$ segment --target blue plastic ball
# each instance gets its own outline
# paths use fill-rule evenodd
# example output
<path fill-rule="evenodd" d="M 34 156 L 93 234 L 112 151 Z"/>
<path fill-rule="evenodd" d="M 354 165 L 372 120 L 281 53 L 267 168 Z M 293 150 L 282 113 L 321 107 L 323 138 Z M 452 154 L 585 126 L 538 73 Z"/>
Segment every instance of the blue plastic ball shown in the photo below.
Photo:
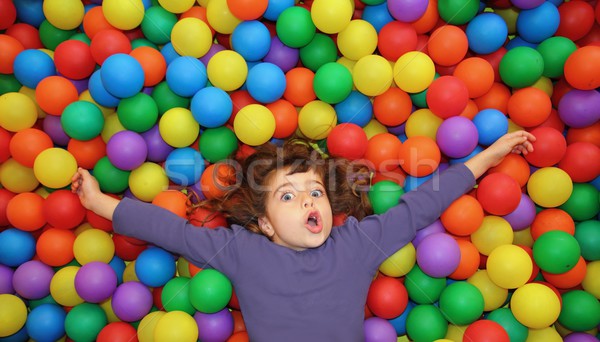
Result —
<path fill-rule="evenodd" d="M 17 17 L 19 21 L 20 21 L 38 28 L 44 20 L 46 20 L 45 14 L 43 12 L 43 0 L 30 0 L 28 1 L 13 1 L 15 7 L 17 11 Z"/>
<path fill-rule="evenodd" d="M 411 310 L 415 307 L 415 303 L 409 300 L 406 308 L 401 315 L 393 319 L 389 320 L 388 320 L 392 325 L 395 329 L 398 336 L 406 335 L 406 320 Z"/>
<path fill-rule="evenodd" d="M 467 161 L 476 155 L 484 150 L 482 146 L 477 145 L 473 151 L 466 156 L 465 156 L 461 158 L 453 158 L 449 160 L 449 164 L 452 165 L 460 163 L 463 163 Z"/>
<path fill-rule="evenodd" d="M 89 80 L 88 84 L 88 88 L 91 96 L 94 101 L 100 105 L 106 107 L 117 107 L 120 101 L 120 98 L 114 96 L 107 91 L 102 81 L 101 74 L 101 70 L 99 69 L 92 74 Z"/>
<path fill-rule="evenodd" d="M 352 123 L 362 127 L 366 126 L 372 118 L 373 114 L 373 106 L 369 98 L 365 95 L 357 91 L 352 91 L 345 99 L 334 106 L 337 115 L 338 123 Z"/>
<path fill-rule="evenodd" d="M 508 132 L 508 118 L 500 111 L 496 109 L 491 108 L 480 111 L 473 119 L 473 120 L 478 132 L 478 143 L 484 146 L 488 146 L 495 142 L 500 137 Z"/>
<path fill-rule="evenodd" d="M 170 89 L 176 94 L 183 97 L 190 97 L 206 86 L 208 80 L 206 67 L 201 61 L 196 58 L 189 56 L 183 56 L 175 58 L 168 66 L 166 73 L 166 81 Z"/>
<path fill-rule="evenodd" d="M 174 60 L 178 57 L 180 57 L 180 56 L 176 51 L 173 46 L 171 42 L 169 42 L 162 46 L 161 50 L 160 51 L 168 66 L 173 60 Z"/>
<path fill-rule="evenodd" d="M 230 119 L 233 109 L 233 103 L 228 93 L 221 89 L 216 87 L 206 87 L 197 92 L 192 98 L 190 107 L 193 117 L 201 126 L 209 128 L 215 128 L 223 125 Z"/>
<path fill-rule="evenodd" d="M 530 43 L 539 43 L 546 39 L 552 37 L 557 30 L 560 23 L 560 15 L 556 5 L 548 1 L 547 1 L 537 7 L 521 11 L 517 18 L 516 24 L 517 34 Z"/>
<path fill-rule="evenodd" d="M 200 180 L 201 175 L 205 168 L 204 160 L 201 153 L 190 147 L 174 149 L 167 157 L 164 167 L 168 178 L 175 184 L 186 186 L 192 185 Z"/>
<path fill-rule="evenodd" d="M 264 18 L 271 21 L 276 21 L 281 13 L 286 9 L 295 5 L 295 0 L 269 0 L 267 8 L 263 15 Z"/>
<path fill-rule="evenodd" d="M 271 38 L 270 33 L 266 26 L 261 22 L 256 20 L 250 21 L 243 21 L 236 27 L 231 35 L 231 42 L 233 50 L 237 52 L 247 61 L 258 61 L 265 57 L 269 51 L 271 43 Z"/>
<path fill-rule="evenodd" d="M 425 182 L 433 177 L 433 174 L 432 174 L 421 177 L 417 177 L 409 175 L 406 176 L 403 186 L 404 191 L 407 192 L 411 191 L 411 190 L 415 189 Z"/>
<path fill-rule="evenodd" d="M 253 98 L 262 103 L 271 103 L 281 98 L 286 88 L 286 77 L 282 70 L 274 64 L 265 62 L 254 65 L 249 71 L 246 82 L 247 90 Z"/>
<path fill-rule="evenodd" d="M 61 306 L 54 304 L 43 304 L 31 310 L 27 318 L 26 324 L 26 328 L 29 335 L 33 340 L 41 342 L 51 342 L 59 340 L 65 333 L 64 325 L 66 317 L 66 312 Z"/>
<path fill-rule="evenodd" d="M 525 40 L 521 37 L 519 36 L 515 36 L 509 41 L 504 45 L 507 50 L 511 50 L 518 47 L 528 47 L 534 49 L 536 49 L 538 45 L 537 43 L 532 43 Z"/>
<path fill-rule="evenodd" d="M 34 237 L 28 232 L 13 228 L 9 228 L 0 233 L 0 264 L 12 267 L 16 267 L 32 259 L 35 254 L 36 248 L 36 242 Z"/>
<path fill-rule="evenodd" d="M 152 247 L 141 252 L 136 260 L 135 267 L 135 272 L 140 282 L 149 287 L 159 287 L 164 285 L 175 275 L 176 269 L 176 265 L 174 257 L 169 252 L 157 247 Z"/>
<path fill-rule="evenodd" d="M 368 22 L 375 28 L 378 33 L 385 25 L 395 20 L 393 16 L 390 13 L 387 5 L 387 1 L 377 5 L 367 5 L 363 10 L 362 19 Z"/>
<path fill-rule="evenodd" d="M 35 89 L 40 81 L 45 78 L 51 76 L 56 75 L 56 69 L 53 61 L 51 57 L 43 51 L 35 49 L 26 49 L 19 53 L 14 60 L 13 65 L 14 75 L 17 80 L 23 85 L 30 88 Z"/>
<path fill-rule="evenodd" d="M 465 31 L 467 36 L 470 49 L 479 54 L 489 54 L 496 51 L 503 46 L 508 34 L 508 28 L 506 22 L 498 15 L 494 13 L 483 13 L 478 15 L 469 22 Z"/>
<path fill-rule="evenodd" d="M 127 54 L 121 53 L 110 55 L 104 62 L 100 70 L 102 82 L 106 90 L 112 95 L 119 98 L 127 98 L 133 96 L 141 91 L 144 85 L 144 71 L 140 63 L 133 57 Z"/>
<path fill-rule="evenodd" d="M 126 266 L 126 265 L 123 259 L 122 259 L 116 255 L 115 255 L 108 264 L 115 272 L 117 276 L 117 284 L 121 284 L 123 281 L 123 276 Z"/>

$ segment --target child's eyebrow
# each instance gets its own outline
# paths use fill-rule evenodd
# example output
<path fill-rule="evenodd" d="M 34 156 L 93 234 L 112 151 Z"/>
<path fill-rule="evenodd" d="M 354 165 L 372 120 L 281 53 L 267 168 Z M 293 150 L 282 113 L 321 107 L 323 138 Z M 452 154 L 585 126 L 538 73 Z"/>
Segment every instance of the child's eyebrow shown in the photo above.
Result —
<path fill-rule="evenodd" d="M 287 182 L 283 184 L 282 184 L 275 189 L 272 194 L 273 194 L 274 197 L 281 189 L 285 187 L 290 186 L 296 190 L 296 189 L 291 182 Z M 324 184 L 320 181 L 316 180 L 318 181 L 312 181 L 310 182 L 310 186 L 312 186 L 315 184 L 317 184 L 325 188 Z"/>

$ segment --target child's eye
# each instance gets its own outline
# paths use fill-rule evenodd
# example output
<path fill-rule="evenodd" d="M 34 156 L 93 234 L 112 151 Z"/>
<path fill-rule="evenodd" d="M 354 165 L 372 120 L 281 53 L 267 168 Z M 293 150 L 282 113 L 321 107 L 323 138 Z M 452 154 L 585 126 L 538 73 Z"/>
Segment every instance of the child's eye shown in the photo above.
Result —
<path fill-rule="evenodd" d="M 286 192 L 288 193 L 284 193 L 281 197 L 281 200 L 286 202 L 291 200 L 295 197 L 294 196 L 292 193 Z"/>
<path fill-rule="evenodd" d="M 317 189 L 310 191 L 310 195 L 313 197 L 319 197 L 323 196 L 323 191 L 318 189 Z"/>

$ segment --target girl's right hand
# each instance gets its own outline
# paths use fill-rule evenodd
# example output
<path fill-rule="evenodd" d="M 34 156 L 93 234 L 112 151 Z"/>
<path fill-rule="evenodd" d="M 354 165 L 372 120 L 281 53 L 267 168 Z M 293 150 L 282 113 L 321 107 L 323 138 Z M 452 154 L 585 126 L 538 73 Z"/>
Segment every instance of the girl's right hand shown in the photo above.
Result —
<path fill-rule="evenodd" d="M 78 168 L 77 172 L 73 175 L 72 180 L 71 188 L 73 193 L 77 194 L 83 206 L 87 209 L 92 210 L 92 207 L 95 200 L 94 199 L 98 197 L 102 193 L 100 189 L 99 184 L 95 178 L 86 170 L 82 168 Z"/>

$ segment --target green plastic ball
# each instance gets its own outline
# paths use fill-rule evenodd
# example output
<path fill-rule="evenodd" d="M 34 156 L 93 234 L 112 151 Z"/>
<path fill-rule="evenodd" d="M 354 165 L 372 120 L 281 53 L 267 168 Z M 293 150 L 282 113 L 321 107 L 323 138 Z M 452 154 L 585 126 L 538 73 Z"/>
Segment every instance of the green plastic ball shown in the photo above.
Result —
<path fill-rule="evenodd" d="M 161 295 L 161 301 L 165 310 L 168 312 L 173 311 L 183 311 L 191 315 L 195 313 L 195 309 L 191 303 L 188 288 L 190 281 L 189 277 L 178 276 L 168 281 L 164 286 Z"/>
<path fill-rule="evenodd" d="M 133 50 L 139 47 L 144 47 L 142 46 L 149 47 L 150 47 L 154 49 L 158 49 L 158 46 L 154 43 L 147 39 L 143 38 L 139 38 L 131 41 L 132 49 Z"/>
<path fill-rule="evenodd" d="M 600 301 L 591 294 L 582 290 L 575 290 L 564 293 L 562 296 L 562 308 L 557 321 L 566 328 L 573 331 L 586 331 L 595 328 L 600 322 Z"/>
<path fill-rule="evenodd" d="M 600 260 L 600 221 L 596 220 L 587 220 L 576 224 L 575 229 L 575 233 L 574 235 L 579 244 L 581 251 L 581 256 L 588 261 L 595 261 Z"/>
<path fill-rule="evenodd" d="M 542 75 L 544 68 L 544 61 L 541 54 L 536 50 L 530 47 L 520 46 L 509 50 L 507 52 L 502 58 L 499 65 L 499 72 L 502 80 L 507 85 L 514 88 L 521 88 L 533 85 Z"/>
<path fill-rule="evenodd" d="M 170 109 L 177 107 L 188 108 L 192 99 L 180 96 L 174 93 L 169 87 L 165 80 L 155 86 L 152 91 L 151 96 L 155 100 L 160 116 Z"/>
<path fill-rule="evenodd" d="M 165 44 L 171 41 L 171 32 L 178 19 L 176 14 L 170 12 L 159 6 L 152 6 L 145 10 L 144 17 L 141 24 L 141 29 L 145 37 L 152 42 L 160 45 Z"/>
<path fill-rule="evenodd" d="M 278 18 L 276 24 L 276 33 L 281 42 L 286 45 L 293 48 L 300 48 L 310 43 L 316 32 L 316 27 L 312 21 L 311 14 L 307 9 L 297 6 L 293 6 L 285 9 Z"/>
<path fill-rule="evenodd" d="M 501 325 L 505 330 L 508 334 L 511 342 L 524 342 L 527 340 L 529 329 L 517 320 L 512 312 L 509 308 L 499 308 L 491 311 L 487 317 L 487 319 L 495 322 Z"/>
<path fill-rule="evenodd" d="M 400 198 L 404 193 L 404 191 L 400 185 L 392 181 L 388 180 L 383 180 L 374 184 L 370 189 L 368 195 L 370 201 L 375 214 L 381 214 L 386 212 L 390 208 L 398 204 Z"/>
<path fill-rule="evenodd" d="M 131 97 L 123 99 L 119 102 L 117 109 L 117 113 L 120 123 L 127 129 L 139 133 L 145 132 L 154 126 L 158 119 L 158 106 L 152 97 L 144 93 L 139 93 Z"/>
<path fill-rule="evenodd" d="M 113 165 L 106 155 L 97 161 L 93 169 L 93 174 L 99 183 L 100 189 L 104 192 L 116 194 L 122 192 L 128 188 L 129 176 L 131 171 L 122 170 Z"/>
<path fill-rule="evenodd" d="M 480 318 L 483 313 L 484 307 L 484 299 L 479 289 L 475 286 L 465 281 L 457 281 L 447 286 L 441 294 L 439 302 L 440 309 L 445 318 L 451 323 L 457 325 L 465 325 L 473 322 Z"/>
<path fill-rule="evenodd" d="M 18 92 L 22 86 L 22 84 L 17 80 L 13 74 L 0 74 L 0 95 L 11 92 Z"/>
<path fill-rule="evenodd" d="M 446 287 L 446 278 L 440 278 L 432 277 L 426 274 L 416 264 L 405 277 L 405 286 L 407 290 L 409 298 L 414 302 L 418 304 L 432 304 L 438 301 L 442 292 Z"/>
<path fill-rule="evenodd" d="M 313 81 L 313 86 L 316 96 L 322 101 L 331 104 L 336 104 L 347 98 L 351 92 L 353 87 L 353 79 L 349 70 L 341 64 L 334 62 L 323 64 L 316 72 Z"/>
<path fill-rule="evenodd" d="M 561 209 L 565 211 L 576 221 L 585 221 L 594 218 L 600 211 L 600 204 L 597 200 L 599 193 L 597 189 L 590 183 L 574 183 L 571 195 L 566 202 L 559 207 Z"/>
<path fill-rule="evenodd" d="M 577 263 L 581 255 L 580 247 L 575 237 L 563 231 L 557 230 L 553 230 L 544 233 L 533 243 L 533 255 L 535 263 L 543 270 L 550 273 L 557 274 L 566 272 L 573 268 Z"/>
<path fill-rule="evenodd" d="M 323 65 L 330 62 L 335 62 L 337 59 L 337 48 L 333 39 L 326 35 L 318 32 L 307 46 L 302 47 L 299 51 L 300 59 L 303 65 L 314 72 L 318 70 Z"/>
<path fill-rule="evenodd" d="M 567 59 L 577 48 L 576 44 L 571 40 L 565 37 L 559 36 L 554 36 L 542 41 L 536 48 L 542 57 L 544 62 L 544 67 L 542 75 L 551 78 L 558 78 L 563 76 L 564 72 L 564 65 Z"/>
<path fill-rule="evenodd" d="M 51 24 L 45 19 L 40 25 L 39 30 L 39 36 L 42 43 L 46 48 L 51 50 L 55 50 L 58 45 L 63 42 L 69 39 L 77 32 L 74 30 L 63 30 L 56 27 Z"/>
<path fill-rule="evenodd" d="M 224 126 L 220 127 L 207 129 L 201 134 L 199 141 L 199 150 L 203 157 L 211 163 L 215 163 L 225 159 L 232 155 L 238 149 L 238 141 L 234 132 L 230 129 Z"/>
<path fill-rule="evenodd" d="M 433 305 L 429 304 L 417 305 L 408 313 L 406 324 L 406 330 L 409 337 L 412 341 L 418 342 L 433 341 L 444 338 L 448 329 L 448 323 L 440 311 L 440 309 Z"/>
<path fill-rule="evenodd" d="M 95 341 L 102 328 L 108 324 L 106 313 L 104 311 L 99 305 L 90 303 L 82 303 L 74 307 L 67 313 L 65 321 L 65 330 L 68 337 L 75 341 Z"/>
<path fill-rule="evenodd" d="M 63 129 L 68 136 L 74 139 L 84 141 L 90 140 L 100 135 L 104 126 L 105 120 L 101 110 L 97 105 L 91 102 L 79 100 L 72 103 L 65 107 L 61 116 L 61 124 Z"/>
<path fill-rule="evenodd" d="M 203 313 L 214 313 L 223 309 L 228 303 L 232 295 L 232 286 L 230 280 L 219 271 L 212 269 L 204 269 L 195 275 L 192 279 L 189 286 L 189 295 L 192 305 L 199 311 Z"/>
<path fill-rule="evenodd" d="M 468 23 L 472 19 L 476 16 L 479 10 L 480 1 L 474 0 L 440 0 L 438 3 L 438 9 L 440 17 L 445 21 L 450 24 L 455 25 L 460 25 Z"/>

